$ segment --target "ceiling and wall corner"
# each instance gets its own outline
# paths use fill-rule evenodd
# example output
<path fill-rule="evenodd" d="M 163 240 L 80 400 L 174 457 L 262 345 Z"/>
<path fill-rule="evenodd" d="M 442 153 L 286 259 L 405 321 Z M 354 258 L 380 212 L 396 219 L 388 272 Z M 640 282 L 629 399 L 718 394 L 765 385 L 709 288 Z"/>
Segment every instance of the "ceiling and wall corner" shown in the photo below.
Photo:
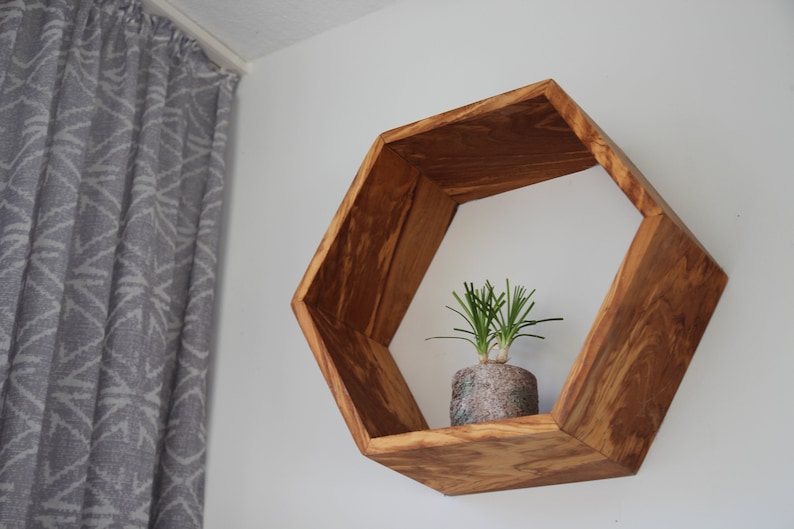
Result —
<path fill-rule="evenodd" d="M 198 41 L 212 61 L 221 66 L 243 73 L 247 72 L 249 62 L 331 29 L 355 20 L 399 1 L 394 0 L 302 0 L 298 2 L 287 0 L 225 0 L 221 2 L 213 0 L 143 0 L 144 8 L 151 13 L 169 18 L 187 34 Z"/>

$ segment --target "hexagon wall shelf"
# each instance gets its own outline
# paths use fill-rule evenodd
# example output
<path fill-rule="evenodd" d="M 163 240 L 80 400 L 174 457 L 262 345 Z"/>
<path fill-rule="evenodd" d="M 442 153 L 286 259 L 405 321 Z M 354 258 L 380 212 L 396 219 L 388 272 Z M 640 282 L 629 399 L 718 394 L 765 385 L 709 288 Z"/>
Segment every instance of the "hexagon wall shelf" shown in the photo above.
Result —
<path fill-rule="evenodd" d="M 293 297 L 292 308 L 358 448 L 365 456 L 445 494 L 463 494 L 623 476 L 636 474 L 664 417 L 727 282 L 727 276 L 630 161 L 554 81 L 547 80 L 383 133 L 375 140 Z M 599 163 L 644 217 L 551 413 L 456 427 L 430 429 L 387 347 L 460 204 L 587 169 Z"/>

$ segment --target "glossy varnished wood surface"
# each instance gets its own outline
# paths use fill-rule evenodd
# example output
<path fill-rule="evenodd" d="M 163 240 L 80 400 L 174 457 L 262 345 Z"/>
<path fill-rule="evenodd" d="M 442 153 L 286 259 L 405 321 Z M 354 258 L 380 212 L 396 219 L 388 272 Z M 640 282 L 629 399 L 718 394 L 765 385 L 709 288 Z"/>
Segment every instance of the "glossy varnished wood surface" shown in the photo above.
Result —
<path fill-rule="evenodd" d="M 339 209 L 295 297 L 324 311 L 353 328 L 386 345 L 390 342 L 455 213 L 456 203 L 421 177 L 418 171 L 378 141 L 373 146 L 345 200 Z"/>
<path fill-rule="evenodd" d="M 366 330 L 367 334 L 384 345 L 388 346 L 402 319 L 456 212 L 457 204 L 436 186 L 420 175 L 412 194 L 410 208 L 402 223 L 386 276 L 380 284 L 381 296 L 371 324 Z"/>
<path fill-rule="evenodd" d="M 365 454 L 370 458 L 445 494 L 454 495 L 521 488 L 630 475 L 631 471 L 561 430 L 548 414 L 426 431 L 372 440 Z"/>
<path fill-rule="evenodd" d="M 643 216 L 652 216 L 665 213 L 671 216 L 672 210 L 622 151 L 568 95 L 553 81 L 546 86 L 544 95 L 594 157 Z"/>
<path fill-rule="evenodd" d="M 428 429 L 427 424 L 392 356 L 386 347 L 317 309 L 309 307 L 306 311 L 314 324 L 316 333 L 323 345 L 320 361 L 324 364 L 324 371 L 337 379 L 331 388 L 342 389 L 342 413 L 351 417 L 347 421 L 361 422 L 367 435 L 360 435 L 362 444 L 370 438 Z"/>
<path fill-rule="evenodd" d="M 542 95 L 453 123 L 429 129 L 421 133 L 390 141 L 388 135 L 384 135 L 387 145 L 450 196 L 460 203 L 493 195 L 586 169 L 595 165 L 596 160 L 545 97 Z M 447 121 L 444 116 L 435 119 L 441 122 Z M 432 120 L 425 126 L 432 126 Z"/>
<path fill-rule="evenodd" d="M 554 81 L 547 80 L 383 133 L 373 144 L 297 289 L 291 306 L 358 448 L 369 458 L 446 494 L 462 494 L 624 476 L 637 472 L 665 415 L 726 284 L 727 276 L 629 159 Z M 644 218 L 561 393 L 551 413 L 496 422 L 430 430 L 387 348 L 460 204 L 581 170 L 600 163 Z"/>
<path fill-rule="evenodd" d="M 674 396 L 707 325 L 709 316 L 714 310 L 728 278 L 706 253 L 675 222 L 662 214 L 643 221 L 602 306 L 578 359 L 551 413 L 561 428 L 604 454 L 636 471 L 642 462 Z"/>
<path fill-rule="evenodd" d="M 321 332 L 322 321 L 316 322 L 309 306 L 298 299 L 292 302 L 292 308 L 315 359 L 358 449 L 364 453 L 371 439 L 369 430 L 348 391 L 341 370 L 345 370 L 345 365 L 337 366 L 334 361 L 334 357 L 329 352 Z M 368 366 L 372 362 L 367 362 Z"/>

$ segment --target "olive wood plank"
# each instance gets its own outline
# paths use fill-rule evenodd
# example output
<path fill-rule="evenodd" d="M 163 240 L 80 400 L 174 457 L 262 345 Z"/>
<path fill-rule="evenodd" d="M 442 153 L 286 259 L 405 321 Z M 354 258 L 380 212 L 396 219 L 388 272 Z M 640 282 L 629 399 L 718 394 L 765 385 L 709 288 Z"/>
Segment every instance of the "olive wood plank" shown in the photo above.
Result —
<path fill-rule="evenodd" d="M 596 160 L 545 97 L 541 95 L 472 116 L 449 124 L 447 115 L 429 119 L 418 125 L 407 126 L 410 130 L 421 128 L 424 132 L 408 136 L 401 131 L 384 134 L 383 138 L 392 149 L 459 203 L 489 196 L 586 169 L 595 165 Z"/>
<path fill-rule="evenodd" d="M 512 90 L 505 93 L 475 102 L 444 112 L 392 129 L 381 134 L 383 141 L 387 143 L 395 142 L 452 124 L 472 119 L 476 119 L 491 112 L 496 111 L 513 104 L 544 95 L 548 85 L 554 81 L 548 79 Z"/>
<path fill-rule="evenodd" d="M 636 471 L 642 462 L 673 398 L 715 308 L 727 280 L 723 271 L 677 223 L 662 214 L 643 220 L 573 368 L 552 411 L 552 415 L 562 429 L 604 454 Z"/>
<path fill-rule="evenodd" d="M 382 295 L 378 302 L 372 321 L 365 331 L 370 337 L 384 345 L 388 345 L 396 332 L 426 272 L 452 221 L 457 209 L 457 204 L 426 178 L 420 175 L 414 188 L 409 210 L 400 230 L 386 277 L 381 283 Z"/>
<path fill-rule="evenodd" d="M 371 436 L 354 402 L 349 395 L 343 379 L 335 362 L 334 357 L 329 354 L 323 337 L 311 314 L 310 309 L 304 302 L 295 300 L 292 304 L 292 308 L 300 327 L 344 420 L 359 450 L 363 452 L 369 444 Z"/>
<path fill-rule="evenodd" d="M 301 322 L 319 347 L 315 356 L 348 425 L 353 425 L 351 431 L 362 452 L 372 437 L 386 436 L 418 430 L 426 430 L 428 426 L 393 358 L 386 347 L 329 316 L 321 310 L 298 303 Z"/>
<path fill-rule="evenodd" d="M 293 299 L 320 308 L 337 319 L 377 340 L 384 345 L 388 345 L 402 318 L 454 215 L 456 203 L 421 177 L 417 171 L 378 140 L 372 147 L 346 197 L 334 218 Z"/>
<path fill-rule="evenodd" d="M 706 254 L 708 252 L 670 206 L 622 150 L 579 106 L 553 79 L 546 84 L 545 95 L 551 103 L 614 181 L 641 214 L 646 217 L 663 214 L 675 222 Z"/>
<path fill-rule="evenodd" d="M 420 432 L 416 432 L 372 440 L 365 454 L 373 460 L 445 494 L 453 495 L 521 488 L 631 475 L 631 471 L 559 429 L 548 414 Z"/>
<path fill-rule="evenodd" d="M 664 213 L 673 218 L 672 210 L 625 154 L 565 92 L 556 82 L 550 81 L 546 86 L 544 94 L 556 110 L 610 176 L 643 216 L 652 216 Z"/>
<path fill-rule="evenodd" d="M 334 317 L 361 331 L 370 327 L 381 296 L 381 284 L 389 269 L 401 226 L 410 207 L 410 198 L 416 185 L 418 172 L 383 146 L 382 142 L 376 140 L 331 224 L 312 263 L 302 283 L 306 289 L 300 288 L 294 299 L 302 299 L 308 304 L 321 309 Z"/>

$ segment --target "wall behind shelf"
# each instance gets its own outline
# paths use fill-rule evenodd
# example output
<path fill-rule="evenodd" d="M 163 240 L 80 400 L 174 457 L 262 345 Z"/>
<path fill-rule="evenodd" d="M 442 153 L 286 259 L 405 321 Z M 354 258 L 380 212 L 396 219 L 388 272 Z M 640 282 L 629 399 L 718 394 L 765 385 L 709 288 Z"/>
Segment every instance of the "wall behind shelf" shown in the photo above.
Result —
<path fill-rule="evenodd" d="M 794 339 L 788 329 L 794 310 L 794 215 L 790 155 L 794 138 L 794 6 L 785 0 L 635 2 L 626 0 L 540 2 L 533 0 L 405 2 L 257 61 L 240 84 L 229 153 L 229 181 L 212 379 L 205 528 L 282 528 L 524 528 L 529 524 L 551 528 L 610 527 L 789 528 L 794 526 L 794 460 L 787 455 L 794 428 L 791 411 L 794 387 L 787 378 L 794 369 Z M 638 166 L 730 276 L 729 284 L 639 475 L 597 482 L 448 498 L 368 460 L 357 451 L 290 310 L 289 300 L 373 139 L 382 131 L 553 76 Z M 562 287 L 561 295 L 597 307 L 604 293 L 579 293 L 573 284 Z M 595 200 L 581 214 L 597 217 L 605 212 Z M 516 259 L 532 260 L 533 246 L 516 248 Z M 612 250 L 597 246 L 595 259 L 609 260 Z M 550 224 L 547 236 L 562 235 L 563 227 Z M 427 308 L 427 319 L 437 318 L 438 303 Z"/>
<path fill-rule="evenodd" d="M 431 428 L 449 426 L 450 379 L 456 370 L 478 362 L 473 346 L 460 340 L 426 340 L 428 336 L 453 335 L 452 328 L 466 326 L 461 317 L 444 307 L 460 308 L 450 292 L 463 293 L 463 281 L 472 282 L 479 287 L 488 278 L 498 290 L 505 290 L 505 279 L 537 291 L 531 299 L 537 303 L 529 318 L 563 317 L 564 321 L 543 323 L 526 331 L 547 337 L 543 340 L 519 338 L 511 348 L 510 363 L 531 370 L 538 379 L 540 413 L 548 413 L 555 402 L 591 327 L 602 302 L 640 224 L 642 217 L 601 166 L 595 166 L 587 170 L 491 197 L 466 203 L 460 207 L 390 346 L 390 350 Z"/>

